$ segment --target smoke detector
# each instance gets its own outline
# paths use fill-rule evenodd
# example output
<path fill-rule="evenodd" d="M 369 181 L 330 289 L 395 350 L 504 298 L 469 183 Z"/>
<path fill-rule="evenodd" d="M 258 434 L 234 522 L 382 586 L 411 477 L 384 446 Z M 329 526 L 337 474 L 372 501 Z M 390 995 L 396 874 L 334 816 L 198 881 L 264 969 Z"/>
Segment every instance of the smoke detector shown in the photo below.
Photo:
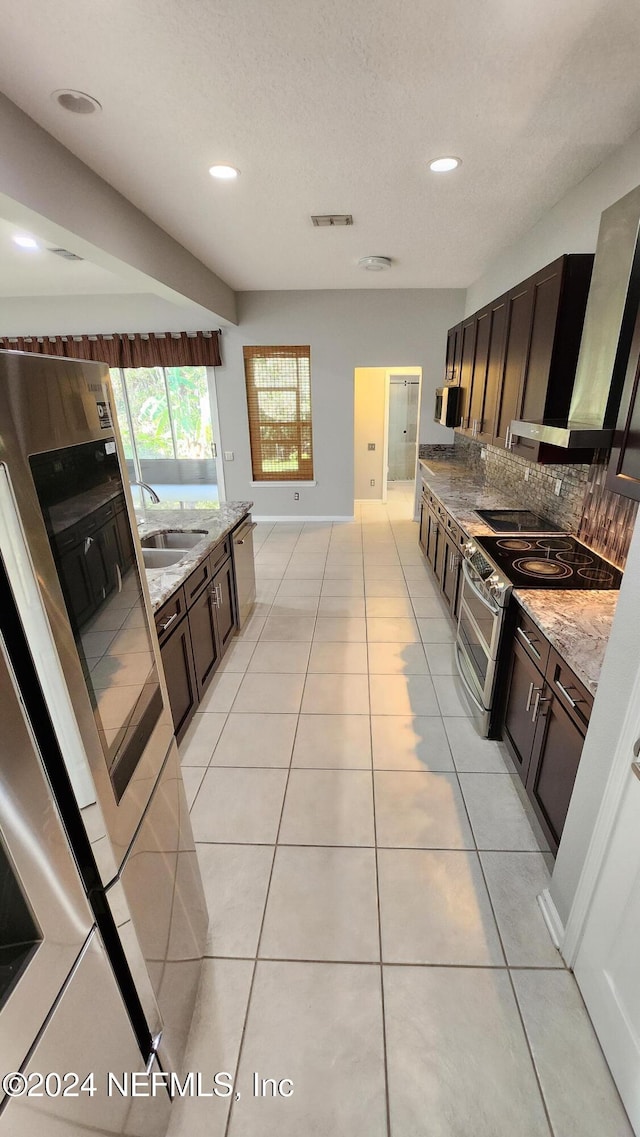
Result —
<path fill-rule="evenodd" d="M 389 269 L 392 265 L 392 258 L 384 256 L 367 256 L 362 258 L 358 262 L 358 266 L 368 271 L 377 272 Z"/>
<path fill-rule="evenodd" d="M 71 251 L 61 247 L 56 248 L 49 248 L 48 251 L 69 261 L 81 261 L 84 259 Z"/>
<path fill-rule="evenodd" d="M 330 214 L 326 215 L 311 215 L 312 224 L 316 227 L 341 227 L 353 225 L 353 216 L 349 214 Z"/>
<path fill-rule="evenodd" d="M 75 114 L 86 115 L 92 114 L 102 110 L 101 104 L 92 96 L 83 92 L 71 89 L 59 89 L 52 92 L 51 99 L 64 109 Z"/>

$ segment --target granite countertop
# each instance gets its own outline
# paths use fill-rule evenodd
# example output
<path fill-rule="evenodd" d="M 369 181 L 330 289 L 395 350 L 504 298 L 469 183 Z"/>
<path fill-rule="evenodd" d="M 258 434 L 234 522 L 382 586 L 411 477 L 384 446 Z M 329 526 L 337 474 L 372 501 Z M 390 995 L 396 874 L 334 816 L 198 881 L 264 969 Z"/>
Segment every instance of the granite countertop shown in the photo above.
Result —
<path fill-rule="evenodd" d="M 146 573 L 153 607 L 156 612 L 177 588 L 181 585 L 220 540 L 227 536 L 251 510 L 253 502 L 227 502 L 214 505 L 207 509 L 168 509 L 153 505 L 135 510 L 140 538 L 168 529 L 183 531 L 206 530 L 205 534 L 197 544 L 188 550 L 180 560 L 170 566 L 158 568 L 147 568 Z"/>
<path fill-rule="evenodd" d="M 552 645 L 591 693 L 595 695 L 619 594 L 618 590 L 592 590 L 578 591 L 557 589 L 514 589 L 513 595 L 536 623 Z M 478 508 L 522 508 L 518 504 L 483 484 L 462 464 L 449 459 L 420 460 L 421 471 L 428 486 L 469 536 L 493 535 L 493 531 L 473 512 Z"/>
<path fill-rule="evenodd" d="M 591 590 L 583 591 L 518 589 L 513 592 L 518 601 L 536 623 L 558 653 L 592 694 L 596 693 L 603 661 L 619 596 L 619 590 Z"/>

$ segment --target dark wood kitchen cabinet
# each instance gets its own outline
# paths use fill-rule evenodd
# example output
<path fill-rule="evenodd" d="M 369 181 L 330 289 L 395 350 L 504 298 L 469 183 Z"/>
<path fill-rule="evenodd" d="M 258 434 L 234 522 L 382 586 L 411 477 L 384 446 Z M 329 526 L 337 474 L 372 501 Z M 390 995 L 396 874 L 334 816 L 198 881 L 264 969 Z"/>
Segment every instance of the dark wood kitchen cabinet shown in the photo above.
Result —
<path fill-rule="evenodd" d="M 533 292 L 528 281 L 509 292 L 507 299 L 505 319 L 505 338 L 504 357 L 501 376 L 498 381 L 496 412 L 493 440 L 493 444 L 504 449 L 510 449 L 511 433 L 510 427 L 513 419 L 519 417 L 520 395 L 523 385 L 525 370 L 528 361 L 533 296 Z"/>
<path fill-rule="evenodd" d="M 428 525 L 428 517 L 429 509 L 427 499 L 423 491 L 420 504 L 419 527 L 419 544 L 426 557 Z"/>
<path fill-rule="evenodd" d="M 453 616 L 457 616 L 460 587 L 461 565 L 461 546 L 466 538 L 462 531 L 428 487 L 424 487 L 422 493 L 419 538 L 420 546 L 435 575 L 445 600 Z"/>
<path fill-rule="evenodd" d="M 517 616 L 507 675 L 507 689 L 503 725 L 503 739 L 519 771 L 532 805 L 553 852 L 558 848 L 579 764 L 593 701 L 590 693 L 526 614 L 516 605 Z"/>
<path fill-rule="evenodd" d="M 593 264 L 592 254 L 564 255 L 533 276 L 529 284 L 532 294 L 532 305 L 528 359 L 524 371 L 517 416 L 527 421 L 565 419 L 568 415 Z M 514 437 L 511 450 L 534 461 L 538 460 L 541 444 L 532 439 Z"/>
<path fill-rule="evenodd" d="M 179 742 L 235 634 L 237 626 L 237 600 L 235 575 L 231 553 L 231 538 L 226 538 L 197 566 L 186 580 L 154 615 L 176 735 Z"/>
<path fill-rule="evenodd" d="M 565 254 L 464 321 L 461 326 L 460 386 L 463 390 L 460 430 L 471 437 L 512 451 L 533 461 L 558 460 L 558 450 L 511 433 L 512 420 L 566 419 L 569 410 L 593 262 L 593 254 Z M 571 454 L 573 460 L 585 460 L 584 453 Z"/>
<path fill-rule="evenodd" d="M 222 656 L 222 648 L 218 632 L 216 616 L 217 610 L 217 600 L 212 584 L 207 584 L 189 609 L 189 622 L 193 654 L 199 697 L 201 698 Z"/>
<path fill-rule="evenodd" d="M 462 322 L 460 333 L 460 378 L 459 385 L 461 389 L 459 406 L 460 410 L 460 429 L 464 432 L 471 433 L 471 407 L 470 402 L 471 398 L 476 345 L 477 323 L 476 314 Z"/>
<path fill-rule="evenodd" d="M 198 691 L 193 657 L 190 625 L 187 617 L 183 617 L 162 645 L 161 651 L 176 739 L 180 742 L 190 722 L 198 703 Z"/>
<path fill-rule="evenodd" d="M 498 395 L 502 377 L 507 321 L 507 297 L 503 296 L 480 311 L 476 318 L 476 340 L 469 406 L 469 429 L 472 437 L 482 442 L 492 442 L 494 437 Z"/>
<path fill-rule="evenodd" d="M 460 368 L 462 345 L 462 322 L 448 330 L 447 339 L 446 357 L 445 368 L 445 382 L 448 384 L 457 385 L 460 381 Z"/>

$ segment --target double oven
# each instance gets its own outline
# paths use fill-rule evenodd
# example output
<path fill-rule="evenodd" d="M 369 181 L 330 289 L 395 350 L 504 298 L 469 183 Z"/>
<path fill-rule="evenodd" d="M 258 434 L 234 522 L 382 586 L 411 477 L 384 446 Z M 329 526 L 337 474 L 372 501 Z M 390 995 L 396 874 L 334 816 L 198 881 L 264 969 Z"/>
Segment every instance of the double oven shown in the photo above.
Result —
<path fill-rule="evenodd" d="M 495 572 L 494 567 L 474 541 L 464 544 L 457 634 L 455 646 L 456 665 L 480 734 L 485 737 L 491 733 L 491 720 L 497 674 L 500 644 L 512 586 Z"/>

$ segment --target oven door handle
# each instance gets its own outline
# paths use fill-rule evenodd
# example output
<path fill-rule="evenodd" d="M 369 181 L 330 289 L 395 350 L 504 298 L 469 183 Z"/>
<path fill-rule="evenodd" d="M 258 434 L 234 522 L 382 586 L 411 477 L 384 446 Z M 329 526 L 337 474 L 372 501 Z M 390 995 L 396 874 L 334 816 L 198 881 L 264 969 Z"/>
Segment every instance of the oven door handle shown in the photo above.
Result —
<path fill-rule="evenodd" d="M 472 702 L 482 714 L 486 714 L 486 709 L 482 703 L 478 700 L 477 696 L 470 686 L 462 665 L 460 644 L 456 641 L 455 646 L 455 660 L 457 669 L 461 680 Z"/>
<path fill-rule="evenodd" d="M 483 605 L 491 611 L 494 615 L 499 613 L 499 607 L 491 602 L 485 595 L 481 593 L 475 584 L 470 574 L 469 562 L 463 557 L 462 565 L 464 577 L 470 588 Z"/>

